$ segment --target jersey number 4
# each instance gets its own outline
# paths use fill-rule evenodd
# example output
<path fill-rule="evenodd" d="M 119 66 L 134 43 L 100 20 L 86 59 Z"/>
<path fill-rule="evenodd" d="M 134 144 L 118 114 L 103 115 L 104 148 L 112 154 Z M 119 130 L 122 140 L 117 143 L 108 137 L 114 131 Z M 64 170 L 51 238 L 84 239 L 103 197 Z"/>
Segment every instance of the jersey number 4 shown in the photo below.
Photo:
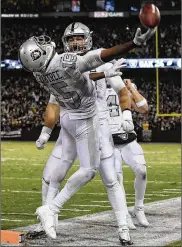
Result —
<path fill-rule="evenodd" d="M 120 115 L 119 110 L 119 105 L 117 103 L 116 99 L 116 95 L 109 95 L 107 99 L 107 104 L 109 108 L 110 116 L 111 117 L 115 117 Z"/>

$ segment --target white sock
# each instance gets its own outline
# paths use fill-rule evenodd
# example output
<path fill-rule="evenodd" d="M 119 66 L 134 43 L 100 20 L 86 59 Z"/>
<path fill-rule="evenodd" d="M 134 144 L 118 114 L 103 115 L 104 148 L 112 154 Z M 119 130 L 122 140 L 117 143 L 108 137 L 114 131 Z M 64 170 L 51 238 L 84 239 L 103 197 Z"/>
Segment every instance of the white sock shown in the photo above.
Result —
<path fill-rule="evenodd" d="M 65 186 L 54 199 L 50 204 L 50 209 L 55 213 L 59 213 L 60 210 L 64 204 L 66 202 L 70 199 L 71 195 L 69 194 L 72 194 L 68 192 L 70 192 L 67 186 L 65 184 Z"/>
<path fill-rule="evenodd" d="M 118 227 L 122 227 L 123 225 L 127 225 L 126 216 L 126 209 L 127 211 L 125 196 L 119 183 L 117 183 L 111 188 L 107 188 L 107 190 L 109 201 L 111 205 L 115 215 L 117 221 Z"/>
<path fill-rule="evenodd" d="M 125 197 L 126 200 L 126 195 L 123 183 L 123 174 L 121 172 L 117 172 L 117 178 L 120 185 L 122 189 L 123 193 Z M 129 215 L 128 209 L 127 206 L 127 200 L 126 202 L 126 214 Z"/>
<path fill-rule="evenodd" d="M 117 180 L 117 176 L 115 168 L 114 157 L 114 155 L 112 155 L 112 156 L 105 159 L 102 159 L 100 165 L 99 169 L 100 175 L 105 186 L 107 191 L 109 201 L 111 205 L 115 215 L 117 221 L 118 227 L 122 227 L 123 225 L 127 225 L 126 218 L 126 203 L 125 196 L 119 183 Z"/>
<path fill-rule="evenodd" d="M 146 179 L 144 179 L 139 175 L 137 175 L 135 179 L 134 185 L 135 191 L 135 206 L 138 207 L 144 207 L 144 199 L 146 187 Z"/>
<path fill-rule="evenodd" d="M 50 204 L 54 198 L 55 198 L 58 193 L 58 189 L 53 187 L 50 185 L 49 186 L 46 200 L 46 204 Z"/>
<path fill-rule="evenodd" d="M 68 180 L 64 187 L 54 199 L 51 203 L 50 205 L 50 209 L 54 211 L 55 213 L 59 213 L 59 212 L 61 208 L 64 204 L 67 201 L 83 186 L 89 182 L 94 176 L 96 172 L 95 170 L 91 170 L 83 168 L 81 168 L 73 174 Z"/>
<path fill-rule="evenodd" d="M 135 199 L 135 207 L 145 208 L 144 207 L 144 200 L 141 200 Z"/>
<path fill-rule="evenodd" d="M 45 205 L 46 204 L 46 200 L 49 186 L 48 182 L 47 184 L 46 182 L 43 178 L 42 180 L 42 205 Z"/>

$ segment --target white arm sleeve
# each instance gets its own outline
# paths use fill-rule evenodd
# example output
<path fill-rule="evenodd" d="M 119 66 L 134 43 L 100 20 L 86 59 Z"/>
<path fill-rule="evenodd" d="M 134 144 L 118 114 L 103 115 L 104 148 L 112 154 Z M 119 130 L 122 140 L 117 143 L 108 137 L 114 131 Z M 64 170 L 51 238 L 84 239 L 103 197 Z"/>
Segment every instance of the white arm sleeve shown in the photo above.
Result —
<path fill-rule="evenodd" d="M 111 77 L 106 79 L 107 81 L 117 94 L 119 93 L 121 89 L 126 87 L 125 84 L 120 76 L 114 76 L 116 77 Z"/>
<path fill-rule="evenodd" d="M 91 51 L 90 51 L 86 54 L 83 56 L 76 57 L 78 58 L 76 64 L 77 62 L 77 68 L 79 68 L 80 73 L 84 73 L 84 72 L 92 70 L 100 66 L 105 63 L 101 60 L 100 54 L 101 56 L 101 51 L 104 49 L 99 49 Z"/>
<path fill-rule="evenodd" d="M 49 100 L 48 104 L 49 103 L 51 104 L 55 104 L 59 105 L 57 101 L 56 100 L 55 96 L 51 94 Z"/>

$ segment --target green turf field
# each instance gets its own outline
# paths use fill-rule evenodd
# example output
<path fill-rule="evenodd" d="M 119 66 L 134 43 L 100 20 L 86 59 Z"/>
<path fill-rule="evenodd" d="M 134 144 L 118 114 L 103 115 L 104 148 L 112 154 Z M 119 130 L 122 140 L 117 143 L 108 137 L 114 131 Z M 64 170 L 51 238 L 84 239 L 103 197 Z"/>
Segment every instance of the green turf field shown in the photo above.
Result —
<path fill-rule="evenodd" d="M 34 214 L 37 207 L 41 205 L 41 177 L 44 166 L 54 144 L 50 142 L 45 149 L 40 151 L 36 150 L 34 142 L 2 142 L 1 149 L 2 149 L 1 153 L 2 165 L 1 169 L 2 179 L 2 219 L 1 223 L 2 229 L 14 228 L 20 226 L 29 225 L 34 223 L 38 223 Z M 174 197 L 178 197 L 182 194 L 180 190 L 181 186 L 180 183 L 181 167 L 180 163 L 181 159 L 180 155 L 181 153 L 180 144 L 141 144 L 144 150 L 148 168 L 148 183 L 145 202 L 149 202 L 167 199 Z M 106 191 L 100 179 L 99 174 L 92 181 L 83 188 L 67 203 L 64 206 L 60 216 L 61 219 L 84 215 L 111 209 L 107 199 Z M 128 206 L 132 206 L 134 202 L 134 191 L 133 184 L 134 176 L 132 170 L 125 165 L 123 166 L 124 174 L 124 183 L 127 195 Z M 67 177 L 69 177 L 72 173 L 78 169 L 78 162 L 75 162 Z"/>
<path fill-rule="evenodd" d="M 176 246 L 174 247 L 178 246 L 182 246 L 182 242 L 180 241 L 178 242 L 176 242 L 168 245 L 166 245 L 171 247 Z"/>

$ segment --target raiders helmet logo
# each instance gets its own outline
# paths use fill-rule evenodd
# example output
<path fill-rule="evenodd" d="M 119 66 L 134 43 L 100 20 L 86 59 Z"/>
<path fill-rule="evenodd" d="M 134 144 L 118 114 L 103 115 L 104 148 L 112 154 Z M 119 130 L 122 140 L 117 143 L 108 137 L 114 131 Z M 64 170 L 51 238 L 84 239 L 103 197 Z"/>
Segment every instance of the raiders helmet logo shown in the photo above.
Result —
<path fill-rule="evenodd" d="M 34 50 L 31 54 L 32 60 L 34 61 L 40 58 L 41 56 L 41 52 L 38 50 Z"/>
<path fill-rule="evenodd" d="M 128 134 L 127 133 L 123 133 L 117 136 L 119 137 L 123 140 L 128 140 Z"/>
<path fill-rule="evenodd" d="M 133 59 L 129 61 L 129 66 L 132 68 L 137 68 L 138 60 L 134 59 Z"/>

